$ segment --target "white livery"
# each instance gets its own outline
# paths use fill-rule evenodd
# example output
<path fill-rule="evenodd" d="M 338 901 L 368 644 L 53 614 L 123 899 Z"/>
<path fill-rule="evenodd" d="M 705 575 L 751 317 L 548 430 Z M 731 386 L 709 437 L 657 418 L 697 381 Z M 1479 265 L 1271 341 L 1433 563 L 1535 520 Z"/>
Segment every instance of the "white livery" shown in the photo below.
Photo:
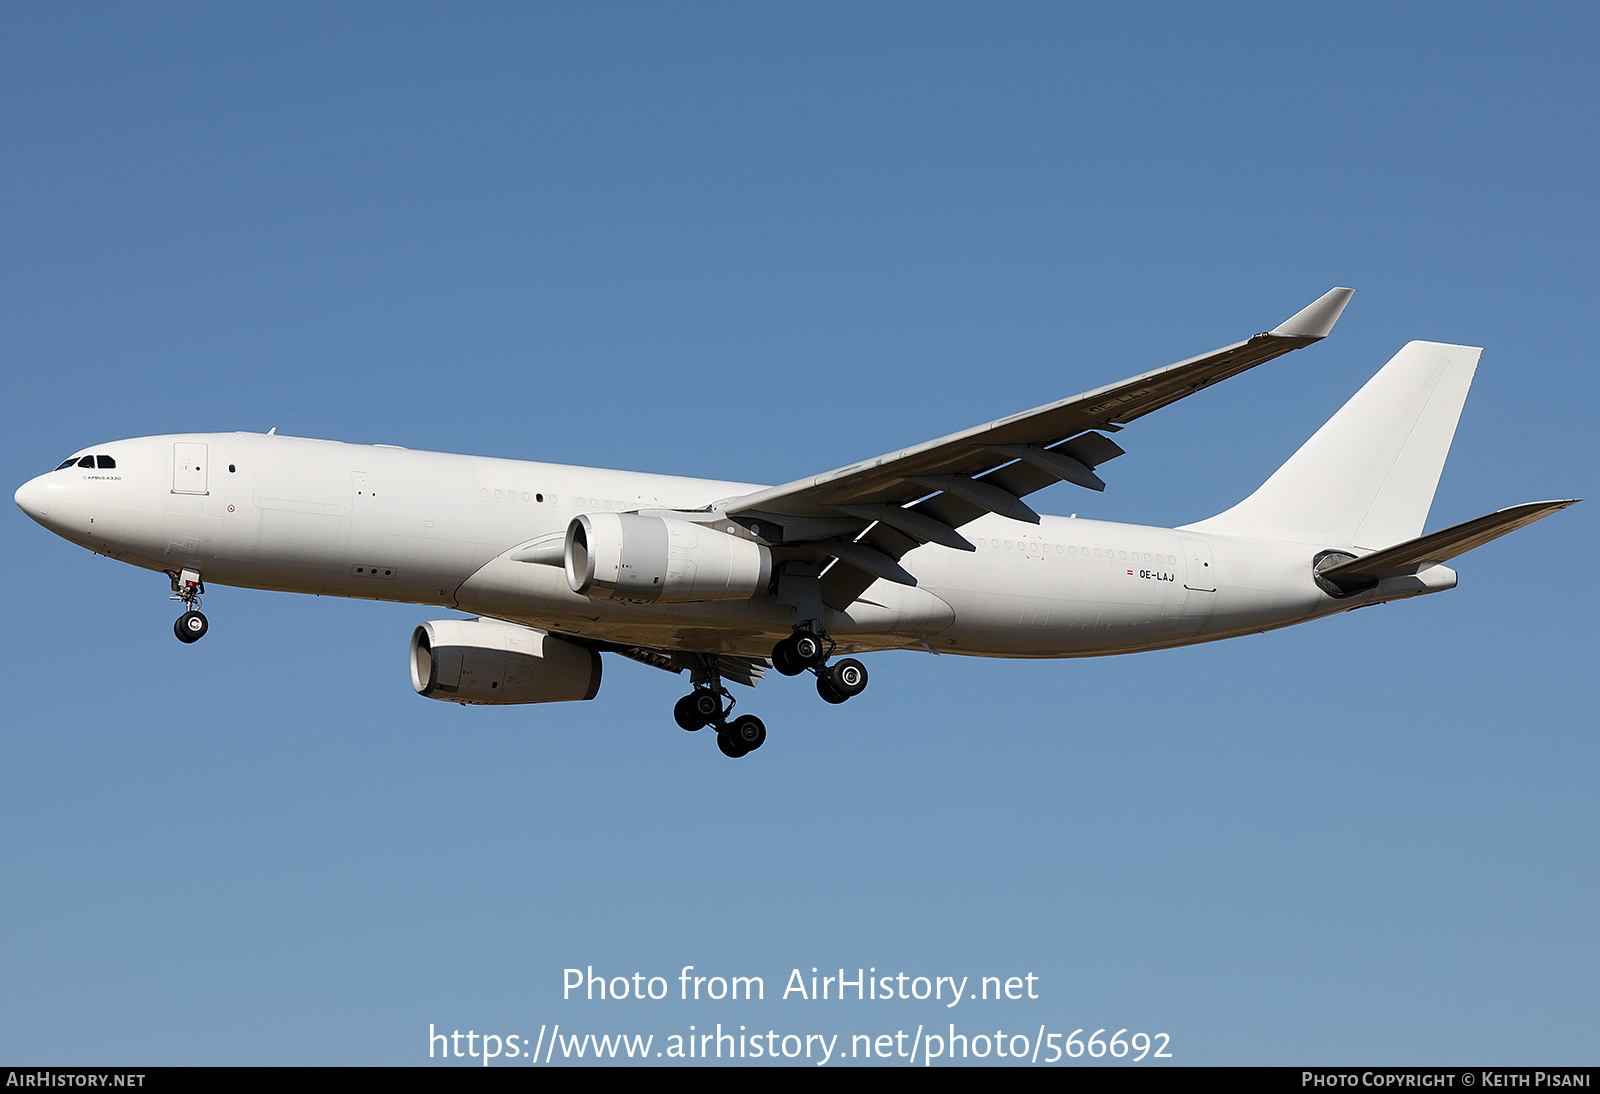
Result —
<path fill-rule="evenodd" d="M 722 752 L 739 757 L 762 745 L 766 728 L 752 715 L 730 719 L 727 680 L 753 686 L 769 665 L 787 676 L 812 672 L 822 699 L 841 703 L 866 687 L 867 669 L 855 655 L 893 648 L 1024 659 L 1092 656 L 1172 647 L 1272 629 L 1363 606 L 1453 588 L 1457 577 L 1444 561 L 1571 504 L 1571 499 L 1521 505 L 1424 536 L 1423 527 L 1481 350 L 1426 341 L 1409 343 L 1265 483 L 1236 507 L 1176 530 L 1038 515 L 1022 499 L 1059 480 L 1102 491 L 1099 469 L 1124 451 L 1112 437 L 1130 422 L 1195 391 L 1327 336 L 1352 293 L 1336 288 L 1272 331 L 1160 370 L 871 460 L 774 487 L 242 433 L 146 437 L 93 445 L 16 490 L 16 504 L 45 528 L 98 553 L 167 575 L 184 611 L 174 628 L 181 641 L 197 641 L 209 627 L 197 605 L 207 583 L 436 605 L 478 616 L 422 623 L 411 641 L 412 683 L 422 696 L 464 703 L 529 703 L 591 699 L 600 685 L 604 651 L 691 676 L 694 687 L 674 711 L 684 729 L 715 727 Z"/>

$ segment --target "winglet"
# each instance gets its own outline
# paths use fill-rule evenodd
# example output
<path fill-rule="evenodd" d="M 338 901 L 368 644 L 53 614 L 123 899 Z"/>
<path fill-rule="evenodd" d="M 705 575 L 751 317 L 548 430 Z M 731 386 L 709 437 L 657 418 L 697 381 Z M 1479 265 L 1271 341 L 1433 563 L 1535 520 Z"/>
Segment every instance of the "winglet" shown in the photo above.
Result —
<path fill-rule="evenodd" d="M 1316 339 L 1325 338 L 1332 329 L 1353 294 L 1354 290 L 1349 288 L 1335 287 L 1268 333 L 1275 336 Z"/>

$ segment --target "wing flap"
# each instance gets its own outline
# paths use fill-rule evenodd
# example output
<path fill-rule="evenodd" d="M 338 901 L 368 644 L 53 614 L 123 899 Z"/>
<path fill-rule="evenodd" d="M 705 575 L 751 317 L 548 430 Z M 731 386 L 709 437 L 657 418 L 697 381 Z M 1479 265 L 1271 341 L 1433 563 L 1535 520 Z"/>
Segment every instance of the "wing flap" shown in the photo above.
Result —
<path fill-rule="evenodd" d="M 934 542 L 953 549 L 971 552 L 976 550 L 975 546 L 951 526 L 924 513 L 899 506 L 876 505 L 868 506 L 842 505 L 836 507 L 842 512 L 868 520 L 885 524 L 906 536 L 913 542 Z"/>
<path fill-rule="evenodd" d="M 714 664 L 717 673 L 721 678 L 750 687 L 755 687 L 763 677 L 768 661 L 729 654 L 712 655 L 693 652 L 666 650 L 640 646 L 608 644 L 600 644 L 599 648 L 674 674 L 680 674 L 685 671 L 702 674 L 709 672 Z"/>
<path fill-rule="evenodd" d="M 874 545 L 863 542 L 830 541 L 816 545 L 821 549 L 859 570 L 878 578 L 909 586 L 916 586 L 917 579 L 897 563 L 897 557 L 880 550 Z M 913 547 L 916 542 L 907 540 Z"/>

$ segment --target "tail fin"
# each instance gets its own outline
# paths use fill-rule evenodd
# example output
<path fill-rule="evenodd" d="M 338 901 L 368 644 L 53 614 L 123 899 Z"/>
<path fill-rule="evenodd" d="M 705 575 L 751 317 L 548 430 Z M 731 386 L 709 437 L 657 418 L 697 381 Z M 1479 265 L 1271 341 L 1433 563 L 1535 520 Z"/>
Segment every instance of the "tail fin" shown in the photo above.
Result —
<path fill-rule="evenodd" d="M 1228 535 L 1256 536 L 1377 550 L 1420 536 L 1481 352 L 1479 348 L 1416 341 L 1407 344 L 1308 441 L 1253 494 L 1227 511 L 1187 527 L 1193 530 Z"/>

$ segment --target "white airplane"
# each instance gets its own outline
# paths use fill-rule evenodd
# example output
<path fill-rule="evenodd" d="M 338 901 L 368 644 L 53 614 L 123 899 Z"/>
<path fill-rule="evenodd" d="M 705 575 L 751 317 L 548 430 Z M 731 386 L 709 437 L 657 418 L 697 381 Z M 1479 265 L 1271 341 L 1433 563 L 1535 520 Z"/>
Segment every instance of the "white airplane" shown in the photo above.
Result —
<path fill-rule="evenodd" d="M 180 641 L 196 642 L 209 626 L 198 605 L 206 583 L 436 605 L 478 616 L 421 623 L 411 636 L 410 671 L 418 694 L 465 704 L 515 704 L 593 699 L 601 683 L 603 651 L 690 676 L 693 687 L 673 711 L 684 730 L 715 726 L 720 750 L 735 758 L 761 747 L 767 730 L 753 714 L 732 718 L 727 680 L 753 686 L 769 664 L 785 675 L 813 672 L 822 699 L 839 704 L 865 689 L 868 671 L 854 655 L 888 648 L 1019 659 L 1094 656 L 1174 647 L 1274 629 L 1367 605 L 1454 588 L 1457 574 L 1441 563 L 1567 506 L 1577 499 L 1524 504 L 1422 536 L 1422 530 L 1479 356 L 1477 347 L 1410 342 L 1258 490 L 1226 512 L 1176 530 L 1038 515 L 1021 499 L 1058 481 L 1103 491 L 1096 469 L 1124 452 L 1109 436 L 1143 415 L 1327 335 L 1353 292 L 1337 287 L 1274 329 L 1204 355 L 949 436 L 775 487 L 243 433 L 158 436 L 93 445 L 16 490 L 16 504 L 44 527 L 92 551 L 167 575 L 184 610 L 174 626 Z"/>

